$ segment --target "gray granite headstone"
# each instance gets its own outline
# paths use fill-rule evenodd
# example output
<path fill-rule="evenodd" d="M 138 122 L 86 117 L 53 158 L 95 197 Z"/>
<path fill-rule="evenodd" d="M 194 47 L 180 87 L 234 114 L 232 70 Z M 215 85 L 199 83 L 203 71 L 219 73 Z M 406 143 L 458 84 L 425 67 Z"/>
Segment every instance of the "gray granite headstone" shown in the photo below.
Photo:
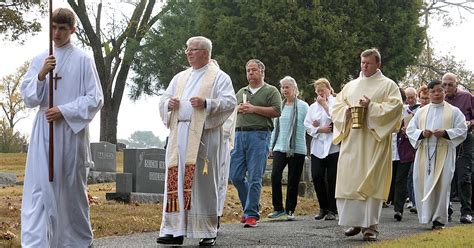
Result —
<path fill-rule="evenodd" d="M 28 152 L 28 148 L 29 144 L 23 144 L 22 147 L 21 152 L 23 153 L 27 153 Z"/>
<path fill-rule="evenodd" d="M 92 157 L 92 159 L 94 162 L 94 167 L 90 171 L 111 172 L 116 172 L 116 145 L 108 142 L 99 142 L 90 144 Z"/>
<path fill-rule="evenodd" d="M 155 148 L 149 149 L 124 149 L 124 172 L 132 174 L 133 187 L 132 191 L 142 193 L 153 193 L 164 194 L 165 171 L 166 173 L 165 158 L 166 150 Z"/>
<path fill-rule="evenodd" d="M 311 161 L 310 157 L 306 156 L 302 174 L 301 179 L 299 185 L 298 195 L 302 197 L 311 198 L 315 198 L 316 195 L 312 181 L 311 170 Z"/>
<path fill-rule="evenodd" d="M 16 181 L 16 173 L 4 172 L 0 172 L 0 185 L 9 185 L 7 186 L 15 185 Z"/>
<path fill-rule="evenodd" d="M 116 176 L 116 192 L 119 193 L 131 193 L 133 188 L 132 175 L 131 173 L 117 173 Z"/>

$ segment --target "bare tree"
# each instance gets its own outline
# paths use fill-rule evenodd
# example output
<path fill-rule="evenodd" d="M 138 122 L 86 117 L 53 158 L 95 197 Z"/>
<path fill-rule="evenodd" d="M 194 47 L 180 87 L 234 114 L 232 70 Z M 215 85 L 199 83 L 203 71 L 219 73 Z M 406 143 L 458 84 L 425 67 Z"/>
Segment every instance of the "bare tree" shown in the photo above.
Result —
<path fill-rule="evenodd" d="M 424 0 L 424 5 L 423 9 L 421 13 L 421 18 L 424 26 L 426 30 L 430 27 L 430 20 L 435 19 L 442 20 L 445 26 L 449 26 L 453 25 L 456 21 L 449 13 L 450 10 L 455 9 L 458 14 L 457 20 L 461 22 L 465 19 L 465 15 L 470 14 L 474 14 L 474 2 L 472 1 L 439 0 Z M 427 60 L 430 65 L 432 58 L 432 51 L 430 38 L 427 30 L 425 39 L 425 48 L 427 51 Z"/>
<path fill-rule="evenodd" d="M 418 87 L 424 84 L 428 84 L 432 79 L 440 79 L 446 72 L 450 72 L 454 73 L 458 76 L 459 84 L 463 88 L 472 92 L 474 90 L 472 82 L 474 82 L 474 73 L 468 69 L 467 69 L 463 61 L 457 61 L 455 57 L 451 55 L 437 56 L 430 56 L 431 61 L 428 61 L 427 50 L 424 50 L 417 60 L 419 61 L 415 65 L 408 67 L 406 76 L 399 84 L 403 86 L 411 86 Z"/>
<path fill-rule="evenodd" d="M 404 86 L 418 86 L 429 83 L 432 79 L 441 78 L 444 73 L 449 72 L 457 73 L 461 86 L 468 90 L 473 91 L 472 83 L 474 79 L 474 73 L 465 67 L 464 62 L 459 61 L 452 55 L 446 55 L 436 56 L 434 50 L 431 45 L 431 39 L 428 32 L 432 20 L 439 20 L 443 22 L 443 25 L 448 27 L 464 21 L 466 16 L 474 14 L 474 1 L 434 0 L 424 0 L 424 5 L 420 17 L 420 21 L 427 31 L 424 39 L 425 47 L 420 55 L 416 64 L 407 68 L 407 74 L 400 84 Z M 456 17 L 452 15 L 454 9 L 457 14 Z"/>
<path fill-rule="evenodd" d="M 88 9 L 84 0 L 68 0 L 68 2 L 77 15 L 81 23 L 81 31 L 78 36 L 87 46 L 91 47 L 101 83 L 104 95 L 104 106 L 101 111 L 100 128 L 100 140 L 116 143 L 117 125 L 117 119 L 126 83 L 135 54 L 142 49 L 140 44 L 145 35 L 150 29 L 161 17 L 168 10 L 171 3 L 166 4 L 160 11 L 156 11 L 156 0 L 137 0 L 131 17 L 125 16 L 125 22 L 122 29 L 117 28 L 120 23 L 114 23 L 114 18 L 110 18 L 108 25 L 114 27 L 108 32 L 102 28 L 103 14 L 103 2 L 98 3 L 92 18 L 91 9 Z"/>

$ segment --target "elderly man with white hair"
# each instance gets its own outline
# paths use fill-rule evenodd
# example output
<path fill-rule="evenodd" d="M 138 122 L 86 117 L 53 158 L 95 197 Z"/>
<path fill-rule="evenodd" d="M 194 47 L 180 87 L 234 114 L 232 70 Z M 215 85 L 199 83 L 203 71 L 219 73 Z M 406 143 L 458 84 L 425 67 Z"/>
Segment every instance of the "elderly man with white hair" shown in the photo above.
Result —
<path fill-rule="evenodd" d="M 417 92 L 415 88 L 411 87 L 407 87 L 404 91 L 405 93 L 406 99 L 405 103 L 408 105 L 408 109 L 412 112 L 414 113 L 419 108 L 420 104 L 418 103 L 417 102 Z"/>
<path fill-rule="evenodd" d="M 210 61 L 212 48 L 211 40 L 201 36 L 189 38 L 187 42 L 186 56 L 191 67 L 179 73 L 173 78 L 165 92 L 161 97 L 159 106 L 160 114 L 165 124 L 170 130 L 169 142 L 166 154 L 166 186 L 164 194 L 162 223 L 157 243 L 175 245 L 182 244 L 184 236 L 191 238 L 201 238 L 199 245 L 204 246 L 213 246 L 216 242 L 218 219 L 218 193 L 221 143 L 224 142 L 222 126 L 236 108 L 236 98 L 230 77 L 217 66 Z"/>
<path fill-rule="evenodd" d="M 442 78 L 442 85 L 446 92 L 445 101 L 458 108 L 459 108 L 466 118 L 466 124 L 468 128 L 467 136 L 463 143 L 456 148 L 456 165 L 455 174 L 457 191 L 461 202 L 461 213 L 460 222 L 464 224 L 471 224 L 472 222 L 471 208 L 472 194 L 472 167 L 473 159 L 472 128 L 474 121 L 474 98 L 472 94 L 458 88 L 458 79 L 456 75 L 448 72 Z"/>

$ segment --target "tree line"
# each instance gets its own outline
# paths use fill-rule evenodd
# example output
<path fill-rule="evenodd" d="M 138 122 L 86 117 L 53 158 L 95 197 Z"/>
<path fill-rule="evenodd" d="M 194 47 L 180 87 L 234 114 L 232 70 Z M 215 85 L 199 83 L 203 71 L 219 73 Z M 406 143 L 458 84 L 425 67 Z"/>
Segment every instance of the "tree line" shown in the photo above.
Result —
<path fill-rule="evenodd" d="M 312 80 L 321 77 L 328 78 L 337 92 L 348 81 L 358 76 L 360 51 L 376 46 L 382 52 L 382 69 L 385 75 L 404 85 L 419 85 L 448 70 L 461 72 L 463 81 L 473 81 L 472 71 L 467 70 L 451 56 L 436 58 L 430 45 L 427 29 L 431 18 L 443 18 L 448 25 L 453 23 L 453 19 L 445 14 L 448 8 L 457 8 L 464 13 L 471 14 L 474 6 L 473 2 L 452 3 L 448 1 L 417 0 L 413 1 L 393 0 L 299 0 L 276 1 L 264 0 L 250 1 L 246 0 L 232 1 L 217 0 L 197 1 L 169 0 L 165 2 L 153 0 L 136 0 L 132 5 L 124 3 L 114 4 L 103 1 L 67 0 L 78 17 L 79 24 L 77 35 L 82 45 L 91 48 L 103 89 L 105 104 L 101 111 L 100 140 L 117 143 L 117 119 L 126 84 L 132 88 L 129 97 L 137 99 L 144 95 L 159 95 L 168 85 L 173 75 L 188 66 L 184 53 L 186 40 L 191 36 L 204 35 L 213 41 L 213 58 L 217 60 L 221 68 L 231 76 L 236 90 L 247 84 L 244 65 L 249 58 L 258 58 L 266 64 L 266 82 L 276 86 L 285 75 L 290 75 L 296 79 L 305 99 L 313 98 Z M 30 32 L 38 32 L 38 28 L 27 30 L 22 29 L 20 20 L 13 25 L 1 18 L 6 15 L 6 9 L 23 13 L 29 9 L 37 8 L 44 11 L 44 4 L 40 1 L 31 1 L 28 5 L 13 5 L 0 9 L 0 27 L 11 25 L 8 29 L 0 29 L 4 39 L 14 39 Z M 124 5 L 131 13 L 120 12 Z"/>

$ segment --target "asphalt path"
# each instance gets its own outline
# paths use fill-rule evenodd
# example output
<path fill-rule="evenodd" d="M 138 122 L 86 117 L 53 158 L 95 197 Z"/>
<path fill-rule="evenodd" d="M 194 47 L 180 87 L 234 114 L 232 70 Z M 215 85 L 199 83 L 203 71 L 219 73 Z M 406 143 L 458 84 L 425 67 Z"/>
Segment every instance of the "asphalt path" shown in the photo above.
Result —
<path fill-rule="evenodd" d="M 217 239 L 216 246 L 221 247 L 228 246 L 237 247 L 241 246 L 262 247 L 273 247 L 277 246 L 298 247 L 347 247 L 360 246 L 366 244 L 362 239 L 361 234 L 351 237 L 344 237 L 344 227 L 338 226 L 336 221 L 314 220 L 314 216 L 297 216 L 296 220 L 292 221 L 280 220 L 270 220 L 264 217 L 256 228 L 243 228 L 243 224 L 226 224 L 222 225 L 219 231 Z M 433 232 L 430 225 L 419 224 L 417 215 L 405 210 L 402 221 L 398 222 L 393 218 L 394 212 L 392 205 L 391 207 L 382 209 L 382 214 L 379 226 L 379 240 L 389 240 L 424 232 Z M 156 243 L 159 232 L 150 232 L 123 236 L 101 238 L 94 241 L 94 247 L 165 247 Z M 460 215 L 459 209 L 461 204 L 454 202 L 454 208 L 453 221 L 447 224 L 447 227 L 457 225 L 461 225 L 459 221 Z M 185 239 L 183 246 L 198 246 L 199 239 Z"/>

